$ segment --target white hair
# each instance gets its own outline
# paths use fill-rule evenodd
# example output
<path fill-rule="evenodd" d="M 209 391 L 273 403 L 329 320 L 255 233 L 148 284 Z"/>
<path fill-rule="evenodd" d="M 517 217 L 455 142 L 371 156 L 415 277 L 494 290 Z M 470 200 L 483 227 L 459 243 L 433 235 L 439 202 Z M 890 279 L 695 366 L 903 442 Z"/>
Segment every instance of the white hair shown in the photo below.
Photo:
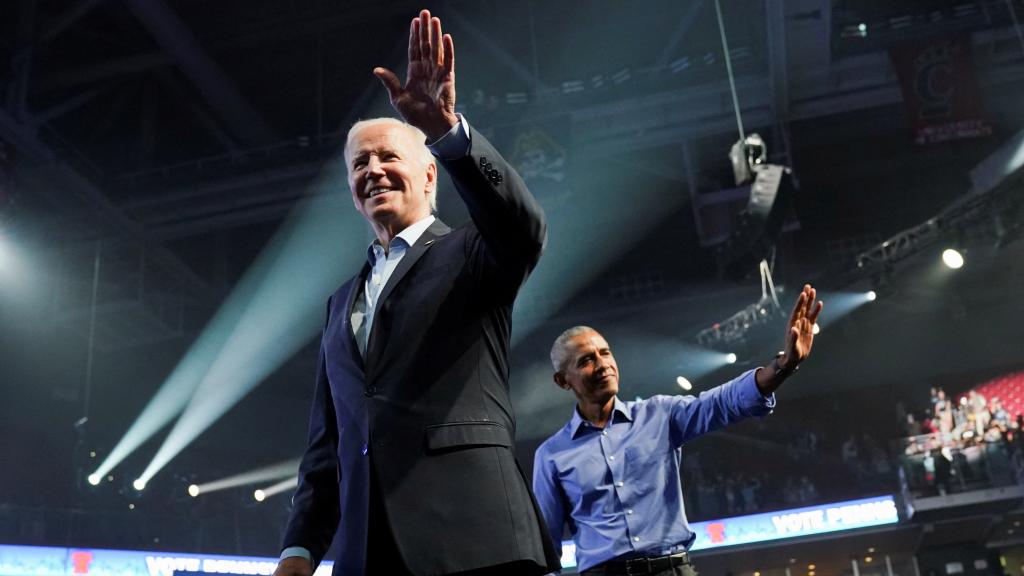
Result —
<path fill-rule="evenodd" d="M 564 370 L 570 358 L 569 357 L 570 352 L 569 347 L 572 340 L 577 336 L 583 334 L 592 333 L 599 334 L 596 330 L 588 326 L 581 325 L 567 329 L 557 337 L 550 351 L 550 358 L 552 366 L 556 373 Z"/>
<path fill-rule="evenodd" d="M 379 117 L 359 121 L 352 125 L 348 132 L 344 152 L 344 158 L 349 159 L 349 152 L 354 136 L 363 129 L 381 125 L 397 127 L 407 131 L 414 142 L 422 143 L 417 151 L 416 158 L 420 161 L 424 168 L 435 164 L 434 157 L 426 145 L 427 137 L 419 128 L 397 119 L 390 117 Z M 435 180 L 434 192 L 430 196 L 429 201 L 432 213 L 437 211 L 437 184 Z M 346 170 L 352 169 L 346 160 Z"/>

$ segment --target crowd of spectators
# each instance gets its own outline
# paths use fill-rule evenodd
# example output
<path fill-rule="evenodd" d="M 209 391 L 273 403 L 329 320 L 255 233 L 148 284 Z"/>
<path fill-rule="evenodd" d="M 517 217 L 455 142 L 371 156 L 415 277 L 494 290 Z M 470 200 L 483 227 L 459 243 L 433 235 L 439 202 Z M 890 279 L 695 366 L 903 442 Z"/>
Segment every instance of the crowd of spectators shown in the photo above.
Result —
<path fill-rule="evenodd" d="M 1014 435 L 1021 427 L 1021 414 L 1014 421 L 997 396 L 987 400 L 982 394 L 971 389 L 957 401 L 949 398 L 943 389 L 932 387 L 930 395 L 930 401 L 923 418 L 919 419 L 914 412 L 906 412 L 904 430 L 909 440 L 904 450 L 907 455 L 942 448 L 959 448 L 986 443 L 999 442 Z"/>
<path fill-rule="evenodd" d="M 697 521 L 839 501 L 881 493 L 897 493 L 901 477 L 905 479 L 915 497 L 1024 481 L 1024 415 L 1013 418 L 998 397 L 986 398 L 975 390 L 953 399 L 940 388 L 932 388 L 928 404 L 913 412 L 904 398 L 855 391 L 823 401 L 821 397 L 791 402 L 786 411 L 709 437 L 688 448 L 683 462 L 684 492 L 689 518 Z"/>
<path fill-rule="evenodd" d="M 930 397 L 920 419 L 912 410 L 903 414 L 903 436 L 898 445 L 904 475 L 910 489 L 917 495 L 942 494 L 946 492 L 968 490 L 976 487 L 1007 485 L 1024 479 L 1024 416 L 1011 417 L 998 397 L 987 398 L 976 390 L 970 390 L 957 399 L 952 398 L 941 388 L 932 387 Z"/>

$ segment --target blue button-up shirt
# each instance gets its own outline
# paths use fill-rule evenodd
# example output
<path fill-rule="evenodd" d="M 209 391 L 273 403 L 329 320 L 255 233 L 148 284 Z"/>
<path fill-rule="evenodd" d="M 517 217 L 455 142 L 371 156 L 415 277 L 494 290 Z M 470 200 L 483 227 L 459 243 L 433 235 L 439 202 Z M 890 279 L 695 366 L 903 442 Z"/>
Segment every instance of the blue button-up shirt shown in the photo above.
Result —
<path fill-rule="evenodd" d="M 689 548 L 696 537 L 686 521 L 680 479 L 681 447 L 687 441 L 747 417 L 768 415 L 775 406 L 774 395 L 766 398 L 758 391 L 753 369 L 722 385 L 695 396 L 654 396 L 647 400 L 623 402 L 616 397 L 611 418 L 604 428 L 595 427 L 581 417 L 576 409 L 570 422 L 540 446 L 535 455 L 534 490 L 554 543 L 559 549 L 563 526 L 567 523 L 575 543 L 578 569 L 582 571 L 616 558 L 669 553 Z"/>

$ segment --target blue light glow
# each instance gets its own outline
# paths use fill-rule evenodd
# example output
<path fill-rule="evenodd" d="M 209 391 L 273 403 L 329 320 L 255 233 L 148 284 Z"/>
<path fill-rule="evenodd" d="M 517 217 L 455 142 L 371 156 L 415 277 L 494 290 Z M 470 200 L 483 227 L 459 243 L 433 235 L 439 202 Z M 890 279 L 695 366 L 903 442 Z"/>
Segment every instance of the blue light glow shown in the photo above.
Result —
<path fill-rule="evenodd" d="M 185 572 L 215 574 L 271 575 L 278 562 L 278 558 L 234 556 L 169 552 L 155 552 L 97 549 L 0 545 L 0 574 L 8 576 L 41 576 L 64 575 L 103 576 L 107 575 L 130 576 L 172 576 L 176 573 Z M 334 562 L 323 561 L 313 576 L 330 576 Z"/>

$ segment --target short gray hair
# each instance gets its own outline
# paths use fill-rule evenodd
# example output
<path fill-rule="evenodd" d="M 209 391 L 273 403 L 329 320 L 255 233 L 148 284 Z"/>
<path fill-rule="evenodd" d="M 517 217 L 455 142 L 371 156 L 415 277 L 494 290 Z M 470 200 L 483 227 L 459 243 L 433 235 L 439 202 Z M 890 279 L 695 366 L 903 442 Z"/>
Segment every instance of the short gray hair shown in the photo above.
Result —
<path fill-rule="evenodd" d="M 358 121 L 352 125 L 347 134 L 344 150 L 347 171 L 351 169 L 348 163 L 349 151 L 354 136 L 362 129 L 382 125 L 393 126 L 406 130 L 415 142 L 423 143 L 418 152 L 417 157 L 425 168 L 430 165 L 435 164 L 434 156 L 426 146 L 427 136 L 417 127 L 392 117 L 378 117 Z M 437 212 L 437 184 L 435 180 L 435 190 L 429 199 L 432 212 Z"/>
<path fill-rule="evenodd" d="M 552 346 L 550 353 L 550 358 L 552 366 L 556 373 L 564 370 L 569 359 L 569 345 L 573 338 L 579 335 L 589 333 L 598 333 L 595 329 L 584 325 L 578 325 L 566 330 L 557 337 Z"/>

